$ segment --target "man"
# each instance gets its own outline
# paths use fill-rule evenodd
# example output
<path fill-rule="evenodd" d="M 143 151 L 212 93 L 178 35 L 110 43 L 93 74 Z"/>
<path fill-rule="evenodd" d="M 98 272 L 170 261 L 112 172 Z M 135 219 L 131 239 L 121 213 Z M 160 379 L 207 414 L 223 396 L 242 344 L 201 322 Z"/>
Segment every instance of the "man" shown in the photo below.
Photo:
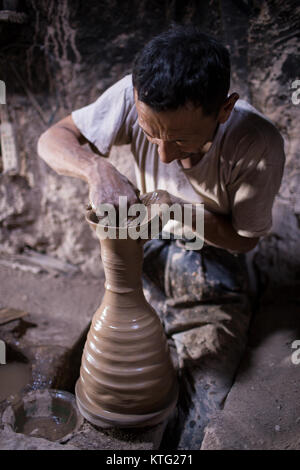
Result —
<path fill-rule="evenodd" d="M 57 173 L 82 178 L 89 184 L 91 203 L 97 212 L 102 202 L 118 205 L 118 195 L 127 196 L 129 204 L 138 202 L 138 192 L 144 193 L 158 189 L 167 191 L 171 202 L 204 203 L 204 248 L 198 252 L 185 251 L 185 242 L 160 239 L 148 242 L 145 247 L 144 279 L 147 296 L 160 315 L 167 333 L 175 340 L 183 377 L 189 372 L 188 386 L 193 404 L 187 412 L 189 416 L 181 437 L 181 448 L 199 448 L 205 427 L 211 413 L 221 405 L 228 391 L 245 344 L 250 311 L 247 305 L 247 277 L 244 254 L 255 247 L 260 238 L 268 233 L 272 225 L 272 205 L 280 186 L 285 160 L 282 138 L 272 123 L 235 93 L 228 94 L 230 83 L 230 61 L 227 49 L 213 39 L 192 27 L 178 26 L 152 39 L 139 54 L 134 64 L 133 74 L 125 77 L 110 88 L 95 102 L 74 112 L 45 132 L 39 139 L 38 153 Z M 108 156 L 112 145 L 130 144 L 134 158 L 138 190 L 104 158 L 81 148 L 81 143 L 90 142 L 100 155 Z"/>

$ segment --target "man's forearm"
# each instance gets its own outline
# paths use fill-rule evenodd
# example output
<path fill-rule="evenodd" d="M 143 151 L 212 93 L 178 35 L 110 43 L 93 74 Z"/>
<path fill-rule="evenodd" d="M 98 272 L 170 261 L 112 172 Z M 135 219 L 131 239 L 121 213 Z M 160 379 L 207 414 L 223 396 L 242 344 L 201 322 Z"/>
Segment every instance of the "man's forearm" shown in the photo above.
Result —
<path fill-rule="evenodd" d="M 93 154 L 82 147 L 78 139 L 71 130 L 65 127 L 53 127 L 41 135 L 38 142 L 38 154 L 49 166 L 59 174 L 62 175 L 77 177 L 82 179 L 87 182 L 93 171 L 93 167 L 98 164 L 100 159 Z"/>
<path fill-rule="evenodd" d="M 101 204 L 109 203 L 118 208 L 119 203 L 119 195 L 126 196 L 130 205 L 139 201 L 137 188 L 109 162 L 97 151 L 98 155 L 83 148 L 81 144 L 88 141 L 84 137 L 74 123 L 70 115 L 44 133 L 40 138 L 38 142 L 38 155 L 53 169 L 60 175 L 72 176 L 83 179 L 89 186 L 89 199 L 92 206 L 96 213 L 101 210 Z"/>
<path fill-rule="evenodd" d="M 213 213 L 204 207 L 204 242 L 218 248 L 222 248 L 234 253 L 241 253 L 249 251 L 255 247 L 259 238 L 248 238 L 238 235 L 231 223 L 229 216 L 220 214 Z M 197 232 L 196 217 L 200 215 L 197 209 L 193 204 L 192 209 L 192 227 L 193 231 Z M 191 204 L 183 200 L 172 195 L 169 195 L 171 204 L 179 203 L 182 207 L 186 204 Z"/>
<path fill-rule="evenodd" d="M 254 248 L 259 238 L 249 238 L 243 237 L 237 234 L 230 221 L 228 216 L 220 214 L 216 214 L 204 209 L 204 241 L 208 244 L 234 252 L 241 253 L 246 252 Z"/>

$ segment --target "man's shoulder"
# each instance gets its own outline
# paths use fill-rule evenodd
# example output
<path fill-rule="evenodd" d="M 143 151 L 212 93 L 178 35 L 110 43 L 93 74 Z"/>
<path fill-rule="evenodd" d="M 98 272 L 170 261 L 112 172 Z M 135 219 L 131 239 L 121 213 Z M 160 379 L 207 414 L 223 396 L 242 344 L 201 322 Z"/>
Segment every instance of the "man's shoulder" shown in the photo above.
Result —
<path fill-rule="evenodd" d="M 130 143 L 132 126 L 136 119 L 132 80 L 131 75 L 127 75 L 120 80 L 116 82 L 103 92 L 96 100 L 90 104 L 72 112 L 72 117 L 75 124 L 85 138 L 96 146 L 103 155 L 108 155 L 112 145 L 121 145 Z"/>
<path fill-rule="evenodd" d="M 108 93 L 116 95 L 120 95 L 124 94 L 126 99 L 127 99 L 133 103 L 134 103 L 134 96 L 133 92 L 132 75 L 128 74 L 121 79 L 114 83 L 111 87 L 107 89 L 105 93 Z"/>
<path fill-rule="evenodd" d="M 243 152 L 250 146 L 260 155 L 268 153 L 272 156 L 272 151 L 283 150 L 284 144 L 283 138 L 273 122 L 248 102 L 242 99 L 238 100 L 224 129 L 224 145 L 231 155 L 234 150 L 238 157 L 243 157 Z M 276 163 L 275 161 L 270 163 Z"/>

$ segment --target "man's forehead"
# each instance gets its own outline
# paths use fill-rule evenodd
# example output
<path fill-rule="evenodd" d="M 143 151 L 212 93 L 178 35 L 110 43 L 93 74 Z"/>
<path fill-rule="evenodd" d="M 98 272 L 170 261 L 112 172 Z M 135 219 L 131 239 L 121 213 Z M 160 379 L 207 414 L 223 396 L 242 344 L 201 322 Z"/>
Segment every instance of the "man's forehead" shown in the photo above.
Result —
<path fill-rule="evenodd" d="M 163 129 L 169 137 L 178 137 L 191 136 L 198 132 L 200 125 L 206 122 L 207 117 L 203 116 L 202 110 L 199 108 L 183 107 L 176 110 L 156 112 L 148 105 L 138 100 L 136 95 L 135 99 L 138 116 L 138 120 L 141 127 L 150 135 L 156 132 L 157 129 Z"/>
<path fill-rule="evenodd" d="M 185 125 L 184 121 L 179 123 L 175 128 L 173 123 L 168 126 L 169 122 L 164 122 L 164 120 L 154 120 L 149 116 L 145 116 L 142 114 L 138 114 L 138 121 L 141 128 L 151 137 L 155 137 L 158 132 L 166 138 L 175 139 L 179 139 L 197 134 L 196 129 L 190 127 Z"/>
<path fill-rule="evenodd" d="M 196 115 L 199 117 L 205 118 L 206 116 L 204 114 L 201 106 L 197 107 L 192 103 L 191 102 L 187 102 L 181 107 L 175 110 L 162 111 L 158 112 L 154 111 L 151 107 L 142 101 L 139 100 L 137 92 L 134 88 L 134 97 L 137 108 L 142 111 L 147 112 L 151 112 L 155 114 L 160 114 L 165 115 L 163 114 L 178 115 L 185 114 Z"/>

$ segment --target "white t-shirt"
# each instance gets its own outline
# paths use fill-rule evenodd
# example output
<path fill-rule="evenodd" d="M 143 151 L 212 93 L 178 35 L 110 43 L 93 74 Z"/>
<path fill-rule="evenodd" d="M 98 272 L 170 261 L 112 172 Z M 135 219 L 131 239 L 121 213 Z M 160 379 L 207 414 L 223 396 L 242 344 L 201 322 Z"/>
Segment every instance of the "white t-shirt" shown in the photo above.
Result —
<path fill-rule="evenodd" d="M 191 203 L 203 202 L 207 209 L 216 213 L 231 215 L 232 225 L 239 235 L 247 237 L 259 237 L 267 234 L 272 227 L 272 206 L 280 186 L 285 162 L 284 141 L 272 122 L 243 100 L 238 100 L 228 120 L 224 124 L 220 124 L 209 150 L 197 164 L 187 170 L 176 160 L 168 164 L 161 162 L 158 155 L 157 146 L 148 141 L 138 124 L 138 118 L 134 100 L 132 80 L 131 75 L 127 75 L 103 93 L 94 103 L 72 112 L 74 122 L 84 137 L 96 146 L 103 155 L 108 156 L 112 145 L 131 144 L 131 150 L 135 159 L 135 170 L 138 189 L 143 193 L 162 189 Z"/>

